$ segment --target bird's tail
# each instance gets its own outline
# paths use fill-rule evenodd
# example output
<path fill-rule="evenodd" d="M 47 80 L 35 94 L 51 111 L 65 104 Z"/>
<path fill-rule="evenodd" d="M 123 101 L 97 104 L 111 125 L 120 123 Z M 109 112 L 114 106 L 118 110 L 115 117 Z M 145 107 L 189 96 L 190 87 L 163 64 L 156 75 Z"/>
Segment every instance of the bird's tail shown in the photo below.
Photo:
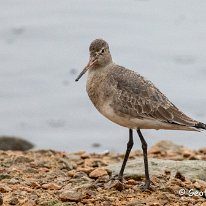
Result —
<path fill-rule="evenodd" d="M 206 130 L 206 124 L 205 124 L 201 122 L 200 122 L 196 124 L 195 127 L 195 128 L 199 129 L 203 129 Z"/>

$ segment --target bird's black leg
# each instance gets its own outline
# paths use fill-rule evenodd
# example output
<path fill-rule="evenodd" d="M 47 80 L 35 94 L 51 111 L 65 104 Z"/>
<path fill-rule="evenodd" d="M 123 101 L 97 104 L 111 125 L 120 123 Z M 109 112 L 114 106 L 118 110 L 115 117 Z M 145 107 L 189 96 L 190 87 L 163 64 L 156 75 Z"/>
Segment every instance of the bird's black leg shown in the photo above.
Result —
<path fill-rule="evenodd" d="M 133 142 L 133 133 L 132 129 L 129 129 L 129 140 L 127 144 L 127 147 L 123 162 L 121 169 L 119 173 L 118 178 L 121 182 L 123 178 L 123 176 L 124 170 L 130 153 L 134 143 Z"/>
<path fill-rule="evenodd" d="M 148 165 L 147 150 L 147 144 L 139 128 L 137 131 L 137 132 L 140 138 L 142 145 L 142 147 L 144 158 L 145 174 L 145 179 L 146 177 L 145 184 L 142 186 L 142 190 L 145 190 L 149 188 L 150 186 L 150 181 L 149 172 Z"/>

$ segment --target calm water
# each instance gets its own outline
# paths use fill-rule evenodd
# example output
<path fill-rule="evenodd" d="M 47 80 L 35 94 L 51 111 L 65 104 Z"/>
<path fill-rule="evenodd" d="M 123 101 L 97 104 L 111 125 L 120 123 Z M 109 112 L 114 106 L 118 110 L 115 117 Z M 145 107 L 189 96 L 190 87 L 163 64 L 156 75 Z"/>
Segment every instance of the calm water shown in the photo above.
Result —
<path fill-rule="evenodd" d="M 155 83 L 164 94 L 187 114 L 201 121 L 206 122 L 206 26 L 206 15 L 205 11 L 206 1 L 194 0 L 183 0 L 163 1 L 142 0 L 118 1 L 102 1 L 90 0 L 86 1 L 72 0 L 43 0 L 5 0 L 0 2 L 0 115 L 0 134 L 20 136 L 31 141 L 39 148 L 49 148 L 73 151 L 82 149 L 92 151 L 102 151 L 106 149 L 118 151 L 124 151 L 128 137 L 128 130 L 112 123 L 99 114 L 88 99 L 85 89 L 86 75 L 77 83 L 73 81 L 88 61 L 88 46 L 93 39 L 100 37 L 108 41 L 115 62 L 137 71 Z M 150 146 L 161 139 L 168 139 L 193 148 L 206 146 L 206 133 L 163 131 L 150 131 L 143 131 Z M 140 148 L 140 143 L 136 135 L 136 148 Z M 93 142 L 102 145 L 97 148 L 92 147 Z"/>

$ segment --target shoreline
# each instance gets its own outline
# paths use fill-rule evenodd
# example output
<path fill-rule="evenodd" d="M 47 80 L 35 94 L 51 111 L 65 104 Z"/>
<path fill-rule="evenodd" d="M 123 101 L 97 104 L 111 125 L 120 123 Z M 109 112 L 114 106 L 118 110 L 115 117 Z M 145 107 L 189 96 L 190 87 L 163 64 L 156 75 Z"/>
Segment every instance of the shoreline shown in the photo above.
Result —
<path fill-rule="evenodd" d="M 206 176 L 201 176 L 197 171 L 187 168 L 179 172 L 185 163 L 188 162 L 196 168 L 205 169 L 203 164 L 206 159 L 206 148 L 195 150 L 189 149 L 183 146 L 177 145 L 169 141 L 162 141 L 149 148 L 149 167 L 151 175 L 152 186 L 150 190 L 143 192 L 139 189 L 139 185 L 144 181 L 144 169 L 141 165 L 143 162 L 142 152 L 138 150 L 131 153 L 125 172 L 124 180 L 122 184 L 115 180 L 111 181 L 110 179 L 120 168 L 124 154 L 116 153 L 106 153 L 102 154 L 88 153 L 83 151 L 72 153 L 50 150 L 7 151 L 0 151 L 1 174 L 0 175 L 0 202 L 3 201 L 3 205 L 14 205 L 33 206 L 37 205 L 44 206 L 60 206 L 75 205 L 79 206 L 86 205 L 125 205 L 129 206 L 142 205 L 156 206 L 159 205 L 196 205 L 205 206 L 205 195 L 201 196 L 202 192 L 206 189 Z M 161 161 L 165 166 L 169 160 L 181 163 L 180 169 L 174 171 L 170 168 L 166 169 L 159 165 Z M 188 176 L 188 171 L 194 173 L 195 177 Z M 184 188 L 185 194 L 179 194 Z M 195 195 L 196 191 L 200 192 Z M 139 168 L 139 172 L 135 171 Z M 153 172 L 157 169 L 157 173 Z M 192 194 L 189 194 L 190 189 Z M 174 165 L 170 163 L 167 165 Z"/>

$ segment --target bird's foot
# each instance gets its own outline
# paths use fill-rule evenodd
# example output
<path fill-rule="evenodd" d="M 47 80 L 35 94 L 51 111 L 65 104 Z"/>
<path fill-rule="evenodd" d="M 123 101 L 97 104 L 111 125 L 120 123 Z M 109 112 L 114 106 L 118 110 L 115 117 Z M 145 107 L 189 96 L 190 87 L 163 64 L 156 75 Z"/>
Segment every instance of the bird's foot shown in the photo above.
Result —
<path fill-rule="evenodd" d="M 113 175 L 115 176 L 110 177 L 108 184 L 108 188 L 114 188 L 119 191 L 122 191 L 124 188 L 123 181 L 123 177 L 122 177 L 118 175 Z"/>
<path fill-rule="evenodd" d="M 111 177 L 110 176 L 110 181 L 119 180 L 117 181 L 123 182 L 123 177 L 119 175 L 115 175 Z"/>
<path fill-rule="evenodd" d="M 150 189 L 150 180 L 146 180 L 145 183 L 141 184 L 140 186 L 140 190 L 143 192 L 148 189 Z"/>

